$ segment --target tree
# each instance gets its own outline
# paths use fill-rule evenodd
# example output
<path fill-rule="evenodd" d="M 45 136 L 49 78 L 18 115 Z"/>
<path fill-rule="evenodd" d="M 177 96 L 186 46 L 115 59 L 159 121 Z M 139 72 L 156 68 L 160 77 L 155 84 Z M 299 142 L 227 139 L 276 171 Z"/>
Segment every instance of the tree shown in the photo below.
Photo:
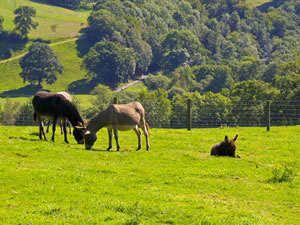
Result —
<path fill-rule="evenodd" d="M 171 74 L 172 78 L 170 86 L 173 87 L 179 87 L 186 91 L 192 91 L 195 87 L 196 85 L 195 76 L 191 67 L 187 65 L 187 66 L 176 67 L 178 68 Z"/>
<path fill-rule="evenodd" d="M 115 17 L 113 13 L 107 10 L 103 9 L 96 11 L 92 11 L 92 12 L 88 18 L 88 22 L 89 26 L 87 32 L 88 38 L 94 42 L 96 42 L 106 40 L 107 40 L 111 41 L 113 36 L 115 32 L 119 32 L 122 36 L 124 32 L 124 28 L 127 26 L 122 22 L 123 21 Z"/>
<path fill-rule="evenodd" d="M 239 74 L 239 80 L 241 81 L 248 80 L 257 79 L 261 78 L 261 69 L 262 65 L 261 61 L 252 56 L 246 56 L 242 57 L 240 66 L 238 74 Z"/>
<path fill-rule="evenodd" d="M 169 101 L 167 92 L 161 89 L 158 89 L 154 91 L 144 91 L 140 92 L 137 100 L 141 102 L 141 103 L 145 109 L 146 120 L 151 124 L 149 125 L 164 126 L 169 126 L 170 118 L 172 112 L 170 99 Z"/>
<path fill-rule="evenodd" d="M 271 84 L 264 82 L 260 80 L 249 80 L 238 83 L 234 85 L 232 90 L 231 97 L 233 100 L 232 108 L 233 106 L 233 115 L 237 121 L 243 121 L 248 123 L 253 126 L 253 121 L 257 125 L 262 125 L 262 121 L 264 121 L 265 117 L 265 102 L 268 100 L 275 100 L 278 96 L 280 92 L 279 90 L 271 86 Z"/>
<path fill-rule="evenodd" d="M 21 6 L 14 11 L 14 13 L 16 16 L 14 20 L 14 24 L 16 25 L 15 30 L 22 38 L 26 38 L 31 29 L 36 29 L 38 25 L 38 23 L 32 20 L 33 19 L 31 18 L 36 16 L 36 11 L 33 7 L 27 6 Z"/>
<path fill-rule="evenodd" d="M 36 42 L 30 46 L 29 51 L 19 62 L 22 69 L 20 76 L 23 78 L 24 82 L 28 81 L 32 84 L 38 82 L 38 85 L 41 86 L 41 83 L 45 80 L 49 84 L 54 83 L 57 79 L 56 75 L 63 72 L 63 67 L 54 52 L 47 44 L 43 43 Z"/>
<path fill-rule="evenodd" d="M 148 75 L 146 79 L 144 79 L 144 84 L 151 90 L 155 90 L 159 88 L 166 90 L 167 90 L 170 82 L 170 79 L 167 77 L 160 74 L 156 75 Z"/>
<path fill-rule="evenodd" d="M 97 96 L 95 102 L 94 100 L 93 104 L 97 109 L 97 111 L 102 110 L 103 110 L 111 104 L 114 96 L 114 92 L 107 86 L 106 85 L 98 84 L 91 93 L 92 94 Z"/>
<path fill-rule="evenodd" d="M 166 71 L 166 72 L 170 72 L 174 70 L 179 66 L 189 63 L 191 56 L 197 53 L 202 53 L 200 54 L 206 55 L 207 50 L 205 50 L 201 43 L 198 39 L 191 31 L 187 30 L 174 30 L 167 34 L 164 38 L 161 45 L 161 54 L 159 63 L 162 69 Z"/>
<path fill-rule="evenodd" d="M 104 84 L 109 86 L 114 87 L 120 82 L 124 82 L 128 80 L 135 72 L 136 64 L 134 56 L 134 50 L 129 48 L 125 48 L 115 43 L 108 41 L 103 41 L 95 44 L 88 53 L 83 60 L 82 66 L 88 71 L 88 75 L 96 79 Z"/>
<path fill-rule="evenodd" d="M 196 77 L 196 81 L 199 82 L 198 85 L 198 90 L 202 92 L 204 92 L 211 91 L 216 93 L 221 91 L 222 88 L 230 88 L 233 82 L 232 73 L 231 69 L 227 66 L 223 65 L 210 65 L 209 64 L 205 65 L 197 66 L 193 67 L 194 73 Z"/>

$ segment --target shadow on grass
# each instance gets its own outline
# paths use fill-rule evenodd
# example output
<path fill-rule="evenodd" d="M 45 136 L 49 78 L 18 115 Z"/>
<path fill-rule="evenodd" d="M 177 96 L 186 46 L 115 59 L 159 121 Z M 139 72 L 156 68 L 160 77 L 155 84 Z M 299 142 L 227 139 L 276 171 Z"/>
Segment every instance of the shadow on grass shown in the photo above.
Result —
<path fill-rule="evenodd" d="M 0 97 L 30 97 L 34 95 L 37 91 L 41 91 L 41 90 L 49 92 L 51 91 L 42 88 L 41 86 L 37 85 L 31 85 L 31 84 L 24 87 L 17 89 L 6 91 L 0 93 Z"/>
<path fill-rule="evenodd" d="M 83 79 L 75 81 L 70 84 L 69 85 L 67 89 L 68 91 L 69 92 L 73 94 L 90 94 L 91 90 L 93 90 L 97 84 L 97 80 L 96 82 L 93 78 L 92 80 L 86 79 Z"/>
<path fill-rule="evenodd" d="M 14 52 L 19 51 L 24 49 L 27 42 L 27 39 L 23 40 L 18 39 L 15 33 L 7 31 L 2 31 L 4 30 L 0 31 L 0 50 L 1 48 L 0 55 L 0 60 L 7 59 L 11 58 Z"/>
<path fill-rule="evenodd" d="M 41 140 L 39 139 L 28 138 L 22 137 L 14 137 L 10 136 L 9 138 L 8 136 L 8 139 L 19 140 L 30 141 L 34 141 L 35 142 Z"/>

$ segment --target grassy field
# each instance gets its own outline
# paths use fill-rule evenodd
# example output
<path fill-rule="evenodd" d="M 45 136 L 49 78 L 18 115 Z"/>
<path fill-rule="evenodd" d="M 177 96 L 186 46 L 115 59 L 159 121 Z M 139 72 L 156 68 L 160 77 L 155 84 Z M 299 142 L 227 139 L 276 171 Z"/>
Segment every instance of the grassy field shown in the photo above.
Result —
<path fill-rule="evenodd" d="M 75 140 L 70 136 L 70 144 L 65 144 L 61 135 L 57 134 L 56 143 L 40 141 L 37 135 L 38 127 L 0 127 L 0 141 L 2 145 L 0 152 L 0 224 L 173 224 L 300 224 L 300 178 L 297 174 L 292 182 L 276 182 L 272 179 L 284 163 L 288 164 L 287 170 L 299 172 L 300 142 L 299 137 L 300 127 L 272 127 L 270 133 L 264 128 L 195 129 L 191 131 L 176 129 L 151 129 L 151 151 L 146 153 L 144 144 L 142 151 L 136 152 L 137 143 L 136 136 L 133 131 L 121 132 L 119 136 L 121 148 L 120 152 L 115 152 L 115 144 L 112 152 L 105 151 L 108 142 L 106 130 L 101 130 L 98 134 L 98 139 L 92 151 L 84 150 L 84 146 L 75 144 Z M 242 159 L 223 157 L 209 157 L 209 151 L 213 144 L 220 141 L 227 135 L 232 138 L 237 132 L 239 135 L 237 152 Z"/>
<path fill-rule="evenodd" d="M 34 7 L 37 12 L 36 20 L 39 24 L 38 28 L 30 32 L 29 37 L 30 39 L 41 38 L 52 41 L 54 43 L 60 40 L 68 39 L 77 36 L 80 29 L 84 27 L 87 22 L 87 18 L 90 11 L 75 11 L 27 0 L 0 0 L 0 15 L 4 17 L 4 29 L 11 30 L 14 28 L 13 20 L 14 16 L 13 12 L 15 8 L 24 5 L 28 5 Z M 45 84 L 43 87 L 52 91 L 64 90 L 74 81 L 82 79 L 86 73 L 80 69 L 81 58 L 78 58 L 75 41 L 72 42 L 66 43 L 52 47 L 56 54 L 59 58 L 64 67 L 64 71 L 63 74 L 58 76 L 58 80 L 52 85 Z M 0 93 L 10 90 L 17 90 L 29 84 L 24 84 L 22 78 L 18 75 L 21 71 L 19 64 L 19 59 L 0 64 Z M 13 52 L 13 56 L 16 56 L 26 51 L 31 43 L 30 41 L 25 47 L 17 51 Z M 4 44 L 1 42 L 0 46 Z"/>
<path fill-rule="evenodd" d="M 246 0 L 247 4 L 248 4 L 253 7 L 255 7 L 271 1 L 272 0 Z"/>
<path fill-rule="evenodd" d="M 85 71 L 81 70 L 80 67 L 81 61 L 82 59 L 78 57 L 76 49 L 76 45 L 75 41 L 52 47 L 61 62 L 64 67 L 64 73 L 57 75 L 57 80 L 53 85 L 45 84 L 43 86 L 44 88 L 49 90 L 54 91 L 66 90 L 69 84 L 70 84 L 74 81 L 82 79 L 85 77 Z M 0 64 L 0 93 L 10 90 L 16 90 L 25 86 L 30 83 L 23 83 L 23 81 L 19 74 L 21 71 L 19 64 L 19 60 L 14 60 L 6 63 Z"/>
<path fill-rule="evenodd" d="M 36 9 L 37 13 L 36 20 L 39 24 L 38 28 L 29 33 L 29 38 L 40 38 L 51 39 L 73 37 L 77 35 L 83 24 L 87 23 L 87 18 L 89 14 L 89 11 L 74 11 L 63 8 L 40 3 L 28 0 L 0 0 L 0 13 L 4 18 L 4 28 L 11 31 L 14 27 L 13 21 L 14 17 L 13 11 L 17 8 L 24 5 L 30 6 Z"/>

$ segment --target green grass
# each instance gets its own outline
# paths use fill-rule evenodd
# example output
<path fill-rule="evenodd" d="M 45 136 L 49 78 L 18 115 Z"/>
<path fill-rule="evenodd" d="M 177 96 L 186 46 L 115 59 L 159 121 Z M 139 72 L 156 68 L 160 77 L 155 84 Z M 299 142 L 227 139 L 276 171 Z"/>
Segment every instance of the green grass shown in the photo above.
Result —
<path fill-rule="evenodd" d="M 121 152 L 115 152 L 115 144 L 112 152 L 105 152 L 108 143 L 106 130 L 101 130 L 98 134 L 98 139 L 92 151 L 84 150 L 84 146 L 75 144 L 74 139 L 70 137 L 71 144 L 63 144 L 63 136 L 56 134 L 56 143 L 40 141 L 37 135 L 38 127 L 2 127 L 0 131 L 0 140 L 2 144 L 0 154 L 0 224 L 223 224 L 298 224 L 300 220 L 300 179 L 298 174 L 292 182 L 271 183 L 273 168 L 285 161 L 296 161 L 296 169 L 299 173 L 300 142 L 299 138 L 300 126 L 292 127 L 272 127 L 270 133 L 263 128 L 194 129 L 190 131 L 179 129 L 151 129 L 151 151 L 146 153 L 143 139 L 143 149 L 137 153 L 134 149 L 138 146 L 134 131 L 120 132 L 119 137 Z M 237 132 L 239 135 L 237 153 L 243 158 L 213 157 L 209 156 L 209 150 L 213 144 L 223 139 L 225 134 L 232 138 Z"/>
<path fill-rule="evenodd" d="M 60 38 L 73 37 L 77 35 L 79 30 L 82 28 L 82 24 L 86 24 L 89 11 L 74 11 L 63 8 L 35 2 L 28 0 L 0 0 L 0 13 L 4 18 L 4 28 L 8 30 L 14 29 L 14 23 L 13 25 L 15 5 L 17 8 L 24 5 L 30 6 L 36 9 L 37 13 L 36 20 L 39 24 L 38 28 L 36 30 L 32 30 L 29 35 L 30 38 L 40 38 L 51 39 Z M 51 26 L 55 26 L 56 30 L 51 29 Z"/>
<path fill-rule="evenodd" d="M 14 16 L 13 12 L 15 8 L 15 2 L 17 7 L 24 5 L 28 5 L 34 7 L 37 12 L 36 21 L 40 24 L 36 30 L 32 30 L 29 34 L 29 38 L 33 39 L 36 38 L 41 38 L 52 41 L 52 43 L 62 40 L 77 36 L 79 31 L 87 22 L 87 18 L 90 11 L 74 11 L 62 8 L 34 2 L 27 0 L 0 0 L 0 13 L 4 18 L 4 29 L 11 30 L 14 28 L 13 20 Z M 52 47 L 59 58 L 64 67 L 64 71 L 63 74 L 58 76 L 58 80 L 52 85 L 44 84 L 44 88 L 54 91 L 64 90 L 74 81 L 82 79 L 86 73 L 80 69 L 81 59 L 77 55 L 76 44 L 74 40 L 73 42 L 66 43 Z M 29 84 L 27 83 L 24 84 L 22 78 L 18 75 L 21 71 L 19 64 L 19 59 L 0 64 L 0 93 L 5 91 L 19 89 Z M 24 48 L 13 53 L 14 57 L 26 51 L 31 43 L 30 41 Z M 0 45 L 4 45 L 4 43 L 0 43 Z"/>
<path fill-rule="evenodd" d="M 271 1 L 272 0 L 246 0 L 246 3 L 253 7 L 255 7 Z"/>
<path fill-rule="evenodd" d="M 69 84 L 70 84 L 74 81 L 82 79 L 85 77 L 85 71 L 81 70 L 80 66 L 82 59 L 78 57 L 76 49 L 76 44 L 74 40 L 73 42 L 65 43 L 61 45 L 57 45 L 52 47 L 61 62 L 64 67 L 64 73 L 57 75 L 57 81 L 51 85 L 43 83 L 43 87 L 52 91 L 57 91 L 66 90 Z M 11 61 L 1 64 L 0 65 L 0 92 L 17 89 L 25 86 L 30 83 L 23 83 L 23 79 L 20 76 L 21 69 L 19 65 L 19 59 Z"/>

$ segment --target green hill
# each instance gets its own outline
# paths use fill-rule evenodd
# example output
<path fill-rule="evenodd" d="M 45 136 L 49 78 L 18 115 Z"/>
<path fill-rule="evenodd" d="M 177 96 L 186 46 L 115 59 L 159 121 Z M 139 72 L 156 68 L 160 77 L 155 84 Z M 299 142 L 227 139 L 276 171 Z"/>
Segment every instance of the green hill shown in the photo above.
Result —
<path fill-rule="evenodd" d="M 13 11 L 20 6 L 26 5 L 35 8 L 37 12 L 36 20 L 39 24 L 38 28 L 29 33 L 29 38 L 40 38 L 53 40 L 57 39 L 73 37 L 77 36 L 79 31 L 86 22 L 87 18 L 89 14 L 89 11 L 74 11 L 59 7 L 43 4 L 35 2 L 28 0 L 0 0 L 0 13 L 4 18 L 4 28 L 11 31 L 14 27 L 13 21 L 14 17 Z"/>
<path fill-rule="evenodd" d="M 36 30 L 32 30 L 29 34 L 29 38 L 31 39 L 41 38 L 45 40 L 50 40 L 53 49 L 60 60 L 64 67 L 64 72 L 57 77 L 57 81 L 52 85 L 45 84 L 44 88 L 52 91 L 63 90 L 67 89 L 69 84 L 84 77 L 84 71 L 80 70 L 81 59 L 78 57 L 76 47 L 76 40 L 74 37 L 78 36 L 79 32 L 86 24 L 89 11 L 74 11 L 58 7 L 25 0 L 16 1 L 4 0 L 0 0 L 0 15 L 2 15 L 4 19 L 4 29 L 11 30 L 15 27 L 13 23 L 14 16 L 13 12 L 15 8 L 24 5 L 32 6 L 36 9 L 37 15 L 35 19 L 39 24 Z M 8 91 L 12 91 L 12 95 L 14 94 L 13 90 L 17 90 L 26 86 L 29 83 L 24 83 L 19 74 L 21 71 L 19 64 L 19 59 L 13 59 L 12 57 L 11 61 L 0 61 L 0 93 Z M 15 57 L 26 52 L 31 42 L 28 42 L 24 48 L 17 51 L 13 52 L 13 57 Z M 0 41 L 0 45 L 4 46 L 7 44 Z M 23 95 L 26 94 L 27 89 L 25 87 Z M 67 41 L 60 44 L 58 44 L 64 40 Z M 19 92 L 14 92 L 17 94 L 22 94 Z"/>
<path fill-rule="evenodd" d="M 168 87 L 167 91 L 174 90 L 191 92 L 196 91 L 202 93 L 210 91 L 217 93 L 224 88 L 231 89 L 234 83 L 254 79 L 270 83 L 276 75 L 281 75 L 282 71 L 272 71 L 274 62 L 279 69 L 281 64 L 297 62 L 297 57 L 299 50 L 297 46 L 298 29 L 296 9 L 291 2 L 287 1 L 294 10 L 292 14 L 287 13 L 287 4 L 270 12 L 260 12 L 250 9 L 270 2 L 269 0 L 241 1 L 217 1 L 215 5 L 209 1 L 175 1 L 165 0 L 143 1 L 139 5 L 134 1 L 107 1 L 97 4 L 94 9 L 94 15 L 90 17 L 93 22 L 86 30 L 87 19 L 91 11 L 85 10 L 74 11 L 63 8 L 26 0 L 15 1 L 9 0 L 0 0 L 0 14 L 4 19 L 4 30 L 13 30 L 14 9 L 22 5 L 28 5 L 34 7 L 37 12 L 36 20 L 39 24 L 38 28 L 30 32 L 29 37 L 31 41 L 24 46 L 17 47 L 12 53 L 12 59 L 20 54 L 24 54 L 34 39 L 39 38 L 51 41 L 51 45 L 64 67 L 64 71 L 53 85 L 43 84 L 44 88 L 51 91 L 63 90 L 72 87 L 72 90 L 84 89 L 87 81 L 83 79 L 87 72 L 80 69 L 82 59 L 77 55 L 82 55 L 88 51 L 82 51 L 85 46 L 69 39 L 77 37 L 81 29 L 84 36 L 89 38 L 91 45 L 104 40 L 110 41 L 120 46 L 119 53 L 126 49 L 130 49 L 133 57 L 133 64 L 137 67 L 130 75 L 122 74 L 123 79 L 116 77 L 114 86 L 118 86 L 118 82 L 125 82 L 129 79 L 135 79 L 142 74 L 159 72 L 170 78 L 174 78 Z M 19 58 L 9 61 L 0 61 L 0 93 L 7 92 L 14 94 L 26 94 L 28 87 L 19 76 L 21 70 L 18 64 Z M 176 69 L 184 65 L 191 66 L 192 82 L 186 80 L 183 70 L 172 74 Z M 0 40 L 0 53 L 4 46 L 9 50 L 8 44 Z M 105 66 L 97 65 L 97 71 L 88 71 L 94 74 Z M 97 74 L 102 79 L 105 69 Z M 115 71 L 131 71 L 129 67 Z M 112 78 L 111 71 L 107 71 L 108 78 Z M 66 40 L 71 42 L 54 45 Z M 109 66 L 112 61 L 106 61 Z"/>

